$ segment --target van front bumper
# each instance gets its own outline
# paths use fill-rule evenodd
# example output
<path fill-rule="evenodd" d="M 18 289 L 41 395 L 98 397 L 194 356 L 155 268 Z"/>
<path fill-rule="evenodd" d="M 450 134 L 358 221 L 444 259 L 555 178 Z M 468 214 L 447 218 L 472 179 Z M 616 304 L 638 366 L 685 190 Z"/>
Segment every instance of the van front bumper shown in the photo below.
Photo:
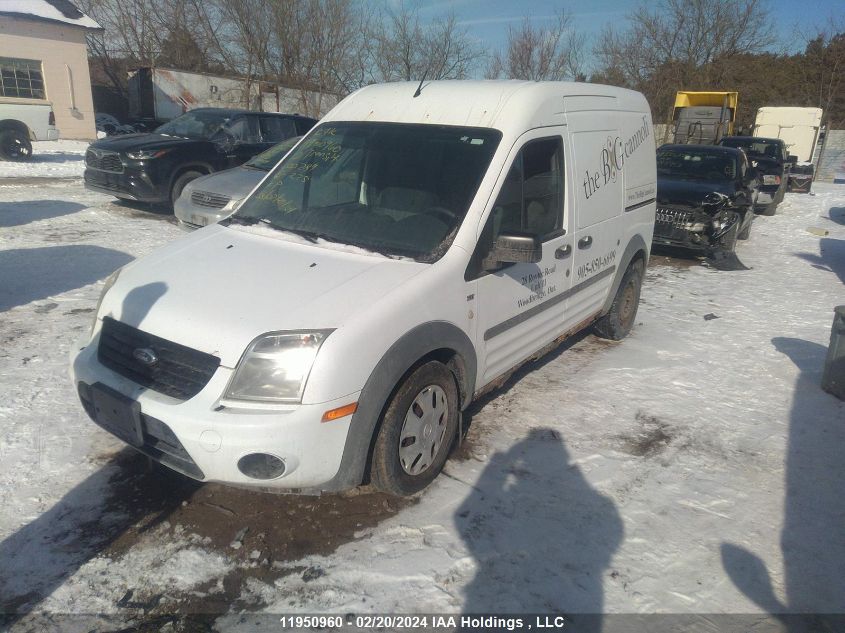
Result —
<path fill-rule="evenodd" d="M 191 398 L 183 401 L 149 390 L 103 366 L 97 359 L 98 334 L 88 345 L 80 350 L 72 361 L 71 376 L 85 410 L 96 423 L 143 453 L 171 468 L 200 481 L 266 489 L 314 491 L 331 481 L 339 470 L 352 416 L 325 423 L 321 421 L 325 412 L 357 401 L 360 391 L 322 404 L 292 405 L 269 409 L 223 407 L 219 399 L 228 384 L 233 370 L 220 366 L 202 392 Z M 255 454 L 272 456 L 283 463 L 284 472 L 270 479 L 249 477 L 238 466 L 242 459 Z M 124 407 L 133 420 L 117 426 L 96 410 L 95 399 L 102 405 L 104 396 L 118 409 Z"/>

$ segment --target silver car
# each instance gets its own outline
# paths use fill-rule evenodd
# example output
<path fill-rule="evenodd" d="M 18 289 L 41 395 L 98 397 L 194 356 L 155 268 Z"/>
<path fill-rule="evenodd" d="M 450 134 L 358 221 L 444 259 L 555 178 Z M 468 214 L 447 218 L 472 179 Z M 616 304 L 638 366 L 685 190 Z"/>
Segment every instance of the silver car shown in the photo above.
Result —
<path fill-rule="evenodd" d="M 258 183 L 288 152 L 302 137 L 298 136 L 286 140 L 257 155 L 241 166 L 204 176 L 191 181 L 186 185 L 174 206 L 175 215 L 181 226 L 188 228 L 197 228 L 218 222 L 232 214 L 246 196 Z"/>

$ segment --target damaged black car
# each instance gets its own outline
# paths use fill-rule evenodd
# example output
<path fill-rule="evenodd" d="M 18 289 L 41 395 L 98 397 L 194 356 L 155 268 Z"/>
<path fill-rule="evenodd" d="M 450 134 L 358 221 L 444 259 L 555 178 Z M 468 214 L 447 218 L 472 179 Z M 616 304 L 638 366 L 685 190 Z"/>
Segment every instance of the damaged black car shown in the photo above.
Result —
<path fill-rule="evenodd" d="M 736 241 L 749 238 L 759 186 L 757 175 L 744 152 L 738 149 L 709 145 L 662 145 L 657 151 L 657 204 L 654 239 L 654 244 L 688 249 L 715 259 L 735 251 Z"/>
<path fill-rule="evenodd" d="M 764 215 L 770 216 L 775 215 L 777 207 L 783 199 L 786 192 L 792 165 L 797 158 L 788 154 L 786 145 L 782 139 L 745 136 L 729 136 L 722 138 L 718 143 L 723 146 L 742 149 L 755 169 L 760 180 L 759 193 L 755 206 L 755 211 Z"/>

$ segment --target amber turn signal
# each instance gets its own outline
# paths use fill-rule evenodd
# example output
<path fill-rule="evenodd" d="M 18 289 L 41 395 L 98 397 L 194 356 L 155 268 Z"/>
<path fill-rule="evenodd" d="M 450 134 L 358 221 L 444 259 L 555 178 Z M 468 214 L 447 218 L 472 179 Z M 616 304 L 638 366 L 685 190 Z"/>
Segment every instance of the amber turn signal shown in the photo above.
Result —
<path fill-rule="evenodd" d="M 339 408 L 327 411 L 323 414 L 321 422 L 330 422 L 353 414 L 357 410 L 358 402 L 349 404 Z"/>

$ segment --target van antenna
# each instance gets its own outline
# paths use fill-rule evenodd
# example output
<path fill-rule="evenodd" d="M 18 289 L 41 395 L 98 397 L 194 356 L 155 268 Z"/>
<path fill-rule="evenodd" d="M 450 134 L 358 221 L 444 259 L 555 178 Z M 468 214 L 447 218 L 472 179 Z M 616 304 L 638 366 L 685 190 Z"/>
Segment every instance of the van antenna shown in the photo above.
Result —
<path fill-rule="evenodd" d="M 420 96 L 423 83 L 424 82 L 428 72 L 429 68 L 426 68 L 426 69 L 423 74 L 422 78 L 414 94 L 413 93 L 413 98 Z"/>

